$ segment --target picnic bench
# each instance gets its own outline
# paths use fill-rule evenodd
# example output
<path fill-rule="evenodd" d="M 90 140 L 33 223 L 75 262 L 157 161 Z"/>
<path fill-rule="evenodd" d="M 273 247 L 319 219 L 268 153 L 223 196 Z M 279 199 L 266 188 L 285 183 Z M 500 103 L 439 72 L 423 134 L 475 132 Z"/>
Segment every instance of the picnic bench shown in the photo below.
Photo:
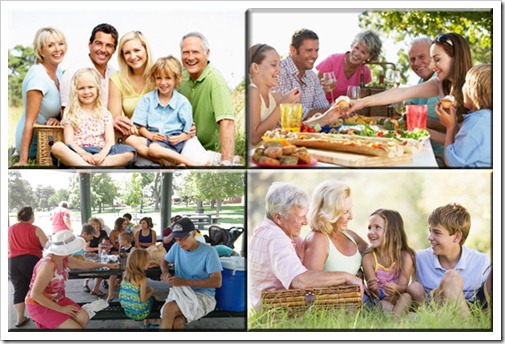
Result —
<path fill-rule="evenodd" d="M 215 214 L 205 214 L 201 213 L 203 214 L 183 214 L 183 216 L 188 218 L 192 220 L 193 223 L 197 229 L 201 231 L 207 228 L 204 227 L 220 223 L 217 221 L 221 218 Z"/>
<path fill-rule="evenodd" d="M 124 320 L 131 319 L 125 314 L 124 310 L 119 301 L 110 302 L 108 307 L 96 313 L 90 320 Z M 246 311 L 237 312 L 233 312 L 216 309 L 215 310 L 206 315 L 204 318 L 218 318 L 241 317 L 246 317 Z M 161 309 L 165 302 L 164 300 L 156 300 L 153 305 L 151 311 L 147 317 L 147 319 L 159 319 Z M 77 303 L 82 307 L 86 302 L 82 303 Z"/>

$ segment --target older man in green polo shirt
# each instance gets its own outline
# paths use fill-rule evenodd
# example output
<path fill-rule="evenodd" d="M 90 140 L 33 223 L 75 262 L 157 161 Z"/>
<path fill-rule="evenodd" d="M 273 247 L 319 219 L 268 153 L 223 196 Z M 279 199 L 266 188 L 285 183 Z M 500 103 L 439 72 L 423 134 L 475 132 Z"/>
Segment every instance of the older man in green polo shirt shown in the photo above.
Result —
<path fill-rule="evenodd" d="M 207 150 L 221 151 L 221 165 L 231 165 L 234 159 L 235 129 L 235 119 L 230 90 L 223 76 L 208 60 L 210 52 L 207 38 L 198 32 L 190 32 L 183 37 L 181 43 L 181 60 L 185 68 L 184 72 L 186 80 L 180 88 L 179 92 L 188 98 L 193 108 L 193 115 L 198 139 Z"/>

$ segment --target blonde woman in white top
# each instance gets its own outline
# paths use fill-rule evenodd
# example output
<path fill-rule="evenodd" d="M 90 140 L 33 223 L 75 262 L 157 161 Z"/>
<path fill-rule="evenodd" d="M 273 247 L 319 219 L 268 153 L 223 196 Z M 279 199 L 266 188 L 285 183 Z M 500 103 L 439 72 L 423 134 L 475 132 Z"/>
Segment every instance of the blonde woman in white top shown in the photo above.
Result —
<path fill-rule="evenodd" d="M 266 131 L 274 129 L 280 121 L 280 103 L 295 103 L 300 99 L 301 95 L 296 88 L 283 96 L 276 92 L 271 92 L 271 88 L 278 84 L 278 78 L 281 72 L 280 65 L 280 57 L 274 48 L 265 44 L 256 44 L 249 49 L 250 73 L 249 98 L 249 110 L 251 141 L 253 145 L 257 145 Z"/>

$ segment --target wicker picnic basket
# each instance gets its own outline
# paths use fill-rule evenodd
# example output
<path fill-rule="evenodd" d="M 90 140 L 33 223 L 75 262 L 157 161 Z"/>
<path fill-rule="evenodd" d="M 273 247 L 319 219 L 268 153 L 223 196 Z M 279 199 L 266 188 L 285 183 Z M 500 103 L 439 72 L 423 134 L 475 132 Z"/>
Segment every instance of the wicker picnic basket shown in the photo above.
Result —
<path fill-rule="evenodd" d="M 37 157 L 37 164 L 41 165 L 48 166 L 52 165 L 52 160 L 50 156 L 51 146 L 56 142 L 63 141 L 63 126 L 50 126 L 35 124 L 34 128 L 36 131 L 38 136 Z"/>
<path fill-rule="evenodd" d="M 381 106 L 366 107 L 356 112 L 361 116 L 381 117 L 393 117 L 396 113 L 394 109 L 385 105 Z M 360 96 L 361 98 L 377 94 L 382 92 L 386 90 L 385 88 L 373 87 L 366 87 L 360 89 Z"/>
<path fill-rule="evenodd" d="M 337 287 L 319 288 L 294 289 L 266 292 L 262 292 L 261 299 L 261 306 L 263 310 L 277 310 L 284 311 L 292 316 L 300 315 L 312 307 L 319 309 L 336 309 L 357 310 L 361 304 L 361 297 L 359 285 L 342 285 Z"/>

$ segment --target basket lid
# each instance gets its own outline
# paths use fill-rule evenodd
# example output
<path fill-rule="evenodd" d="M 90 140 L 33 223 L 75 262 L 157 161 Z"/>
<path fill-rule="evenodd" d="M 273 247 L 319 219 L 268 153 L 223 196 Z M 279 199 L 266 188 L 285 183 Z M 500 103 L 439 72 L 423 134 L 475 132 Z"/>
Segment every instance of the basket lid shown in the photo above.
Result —
<path fill-rule="evenodd" d="M 232 256 L 234 257 L 220 257 L 221 265 L 222 263 L 223 268 L 231 270 L 236 270 L 245 271 L 245 259 L 246 258 L 242 257 Z"/>

